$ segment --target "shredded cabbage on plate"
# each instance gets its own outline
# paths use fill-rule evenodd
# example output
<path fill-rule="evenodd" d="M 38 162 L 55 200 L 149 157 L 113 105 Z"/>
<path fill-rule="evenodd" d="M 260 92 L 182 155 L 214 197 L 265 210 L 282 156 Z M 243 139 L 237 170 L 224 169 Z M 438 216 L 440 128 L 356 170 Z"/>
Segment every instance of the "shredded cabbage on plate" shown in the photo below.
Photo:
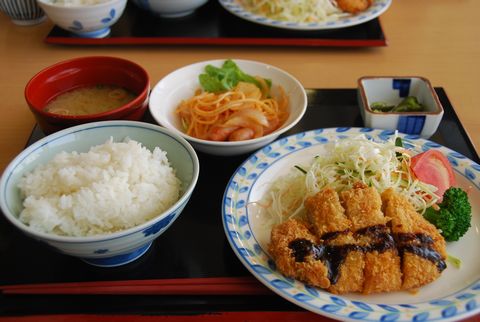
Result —
<path fill-rule="evenodd" d="M 337 19 L 345 14 L 338 8 L 333 0 L 238 0 L 244 8 L 253 13 L 261 15 L 274 20 L 294 22 L 305 23 L 312 23 Z"/>
<path fill-rule="evenodd" d="M 267 195 L 258 204 L 265 207 L 267 212 L 272 218 L 274 223 L 279 223 L 291 218 L 305 216 L 304 202 L 306 198 L 313 195 L 328 186 L 339 192 L 351 188 L 355 182 L 362 182 L 369 186 L 375 187 L 380 193 L 389 188 L 393 188 L 397 192 L 405 195 L 414 206 L 418 212 L 423 213 L 425 209 L 437 202 L 439 198 L 435 193 L 436 187 L 419 181 L 410 170 L 410 162 L 411 152 L 395 143 L 396 137 L 384 142 L 376 142 L 363 135 L 359 136 L 340 140 L 324 145 L 325 151 L 311 160 L 310 164 L 304 165 L 296 165 L 285 175 L 273 181 Z"/>

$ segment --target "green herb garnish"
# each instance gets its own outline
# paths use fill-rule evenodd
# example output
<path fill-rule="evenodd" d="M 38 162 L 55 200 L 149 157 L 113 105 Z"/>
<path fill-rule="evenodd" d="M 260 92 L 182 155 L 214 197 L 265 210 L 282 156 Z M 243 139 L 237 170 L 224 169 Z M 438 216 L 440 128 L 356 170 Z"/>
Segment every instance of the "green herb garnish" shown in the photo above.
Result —
<path fill-rule="evenodd" d="M 199 74 L 199 82 L 204 91 L 216 93 L 231 90 L 240 82 L 246 82 L 254 84 L 261 89 L 263 89 L 259 81 L 252 76 L 243 72 L 236 64 L 234 61 L 229 59 L 224 62 L 221 68 L 210 65 L 205 66 L 205 73 Z M 271 80 L 265 79 L 266 84 L 270 87 L 271 85 Z"/>
<path fill-rule="evenodd" d="M 447 262 L 452 264 L 454 267 L 458 269 L 461 268 L 461 260 L 453 255 L 447 254 Z"/>

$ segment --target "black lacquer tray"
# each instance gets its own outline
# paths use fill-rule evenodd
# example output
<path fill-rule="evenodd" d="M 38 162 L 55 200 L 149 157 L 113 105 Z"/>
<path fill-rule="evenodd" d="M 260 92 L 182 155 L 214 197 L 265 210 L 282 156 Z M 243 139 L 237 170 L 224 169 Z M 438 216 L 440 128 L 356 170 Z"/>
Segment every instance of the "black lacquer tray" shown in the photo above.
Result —
<path fill-rule="evenodd" d="M 197 186 L 188 204 L 180 216 L 168 230 L 155 241 L 149 251 L 137 261 L 118 268 L 102 268 L 91 266 L 78 259 L 57 253 L 46 246 L 23 235 L 1 216 L 0 225 L 0 315 L 84 312 L 96 313 L 175 314 L 181 312 L 191 314 L 220 311 L 297 311 L 301 309 L 272 293 L 252 277 L 236 257 L 227 240 L 222 226 L 221 207 L 223 193 L 229 179 L 236 169 L 248 156 L 222 157 L 198 153 L 201 169 Z M 355 89 L 309 89 L 308 94 L 308 109 L 302 121 L 284 135 L 320 128 L 362 126 Z M 437 132 L 432 136 L 431 140 L 456 151 L 480 164 L 480 159 L 459 120 L 443 88 L 435 88 L 445 113 Z M 36 125 L 26 145 L 30 144 L 45 136 Z M 153 123 L 151 116 L 147 114 L 144 121 Z"/>
<path fill-rule="evenodd" d="M 124 13 L 116 23 L 112 26 L 110 35 L 105 38 L 85 38 L 75 37 L 70 33 L 55 26 L 47 36 L 45 42 L 52 44 L 75 45 L 237 45 L 260 46 L 302 46 L 325 47 L 378 47 L 387 45 L 386 38 L 378 18 L 355 26 L 331 30 L 305 31 L 288 30 L 265 26 L 244 20 L 227 12 L 217 1 L 212 0 L 189 16 L 178 18 L 163 18 L 155 16 L 137 7 L 132 3 L 128 3 Z"/>

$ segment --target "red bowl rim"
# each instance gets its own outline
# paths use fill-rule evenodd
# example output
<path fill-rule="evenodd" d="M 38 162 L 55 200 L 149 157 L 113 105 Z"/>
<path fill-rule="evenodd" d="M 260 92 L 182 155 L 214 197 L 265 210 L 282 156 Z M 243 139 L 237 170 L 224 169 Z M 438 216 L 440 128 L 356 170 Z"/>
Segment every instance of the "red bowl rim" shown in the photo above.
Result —
<path fill-rule="evenodd" d="M 146 70 L 138 64 L 132 61 L 118 57 L 106 56 L 87 56 L 83 57 L 74 58 L 58 62 L 43 69 L 38 72 L 30 79 L 25 88 L 24 93 L 25 98 L 29 106 L 34 112 L 46 117 L 58 119 L 85 121 L 108 117 L 120 113 L 133 109 L 137 106 L 141 106 L 148 97 L 150 86 L 150 81 L 149 76 Z M 114 61 L 126 63 L 134 67 L 145 80 L 145 85 L 140 93 L 130 102 L 117 108 L 96 114 L 78 115 L 64 115 L 46 112 L 41 108 L 32 103 L 28 95 L 31 85 L 43 74 L 61 66 L 81 61 L 98 61 L 96 60 Z"/>

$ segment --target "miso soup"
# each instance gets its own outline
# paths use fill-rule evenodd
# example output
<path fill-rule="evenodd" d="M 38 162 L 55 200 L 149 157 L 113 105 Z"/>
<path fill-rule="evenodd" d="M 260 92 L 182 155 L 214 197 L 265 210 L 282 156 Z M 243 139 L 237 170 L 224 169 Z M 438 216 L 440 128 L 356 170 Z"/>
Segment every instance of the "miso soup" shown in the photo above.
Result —
<path fill-rule="evenodd" d="M 134 93 L 119 86 L 113 85 L 92 85 L 78 88 L 59 95 L 48 103 L 44 110 L 47 112 L 64 115 L 84 115 L 97 114 L 117 108 L 126 104 L 133 100 L 136 96 Z"/>

